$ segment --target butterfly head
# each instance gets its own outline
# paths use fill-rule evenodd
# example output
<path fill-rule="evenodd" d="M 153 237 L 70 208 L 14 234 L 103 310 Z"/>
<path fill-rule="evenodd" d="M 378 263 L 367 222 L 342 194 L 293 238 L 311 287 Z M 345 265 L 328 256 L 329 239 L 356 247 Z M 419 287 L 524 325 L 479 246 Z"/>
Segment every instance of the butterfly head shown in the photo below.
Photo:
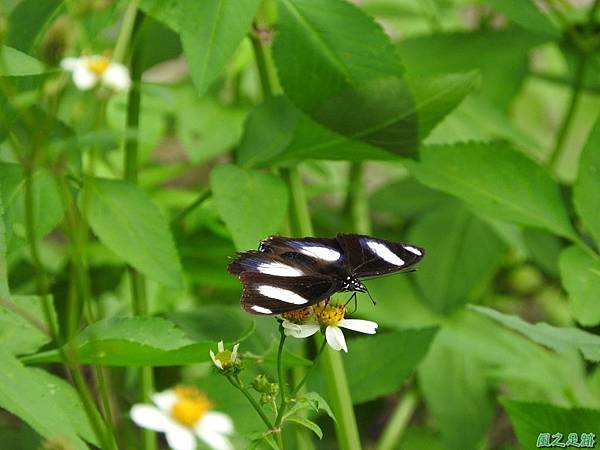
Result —
<path fill-rule="evenodd" d="M 356 278 L 351 276 L 347 276 L 344 281 L 342 286 L 343 290 L 347 291 L 356 292 L 367 292 L 366 288 L 359 279 Z"/>

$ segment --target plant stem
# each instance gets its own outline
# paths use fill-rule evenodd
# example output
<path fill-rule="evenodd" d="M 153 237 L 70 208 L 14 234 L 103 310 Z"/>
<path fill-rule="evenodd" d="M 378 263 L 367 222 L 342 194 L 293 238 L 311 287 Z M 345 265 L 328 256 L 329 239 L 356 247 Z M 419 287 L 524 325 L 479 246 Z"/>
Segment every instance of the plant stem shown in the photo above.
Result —
<path fill-rule="evenodd" d="M 252 396 L 245 388 L 241 382 L 238 376 L 227 376 L 228 381 L 245 396 L 256 411 L 259 415 L 269 430 L 271 430 L 273 427 L 272 423 L 256 400 Z"/>
<path fill-rule="evenodd" d="M 275 427 L 279 427 L 281 424 L 283 416 L 285 412 L 286 406 L 286 400 L 285 393 L 286 379 L 282 362 L 282 358 L 285 340 L 286 340 L 286 336 L 283 331 L 283 327 L 280 325 L 279 329 L 280 331 L 280 341 L 278 349 L 277 362 L 277 367 L 279 387 L 280 397 L 280 404 L 278 409 L 278 413 L 275 422 Z"/>
<path fill-rule="evenodd" d="M 136 185 L 138 178 L 138 164 L 139 121 L 141 102 L 141 49 L 139 45 L 134 46 L 131 59 L 130 68 L 132 83 L 132 87 L 128 95 L 126 122 L 126 129 L 130 132 L 125 142 L 124 155 L 124 179 Z M 124 19 L 123 25 L 115 51 L 115 59 L 119 60 L 123 58 L 125 50 L 141 26 L 144 16 L 138 9 L 139 0 L 134 0 L 129 3 Z M 132 301 L 132 307 L 134 315 L 143 315 L 148 313 L 147 301 L 145 289 L 145 277 L 132 267 L 127 267 L 130 277 Z M 142 402 L 148 401 L 154 391 L 154 376 L 152 367 L 141 367 L 140 372 L 140 388 L 139 397 Z M 143 429 L 143 449 L 148 450 L 157 450 L 156 435 L 152 430 Z"/>
<path fill-rule="evenodd" d="M 350 168 L 348 180 L 348 192 L 346 202 L 345 209 L 352 219 L 353 229 L 360 234 L 371 234 L 371 223 L 370 219 L 367 195 L 364 184 L 364 170 L 365 166 L 363 162 L 352 162 Z"/>
<path fill-rule="evenodd" d="M 326 340 L 323 341 L 319 350 L 313 361 L 312 365 L 309 367 L 301 381 L 298 384 L 292 391 L 290 394 L 290 398 L 296 395 L 300 389 L 301 389 L 308 379 L 310 375 L 318 363 L 325 349 L 326 345 Z"/>
<path fill-rule="evenodd" d="M 202 204 L 206 200 L 209 198 L 211 193 L 209 188 L 204 188 L 199 194 L 196 200 L 192 203 L 186 207 L 172 219 L 171 223 L 172 225 L 182 221 L 185 217 Z"/>
<path fill-rule="evenodd" d="M 270 71 L 269 66 L 271 62 L 267 55 L 264 47 L 259 37 L 255 33 L 251 32 L 249 36 L 251 41 L 257 67 L 259 73 L 259 77 L 264 97 L 267 98 L 273 96 L 275 90 L 274 83 L 270 75 Z"/>
<path fill-rule="evenodd" d="M 131 0 L 128 4 L 123 20 L 118 38 L 114 48 L 112 60 L 116 62 L 123 62 L 125 59 L 125 55 L 130 43 L 132 34 L 134 33 L 136 17 L 138 13 L 138 9 L 140 0 Z"/>
<path fill-rule="evenodd" d="M 327 348 L 324 352 L 322 364 L 332 406 L 337 420 L 335 424 L 338 443 L 340 450 L 361 450 L 361 443 L 348 384 L 340 354 Z M 298 169 L 294 167 L 282 171 L 282 175 L 287 182 L 291 198 L 290 213 L 292 229 L 296 235 L 305 236 L 313 236 L 313 229 Z M 315 336 L 318 345 L 323 345 L 322 336 Z"/>
<path fill-rule="evenodd" d="M 566 112 L 558 132 L 553 150 L 549 159 L 548 165 L 556 172 L 558 168 L 558 164 L 562 156 L 564 149 L 564 145 L 574 118 L 575 113 L 581 96 L 585 72 L 588 60 L 588 53 L 580 52 L 577 64 L 570 101 Z"/>
<path fill-rule="evenodd" d="M 408 391 L 403 397 L 396 407 L 393 414 L 388 421 L 385 428 L 382 433 L 375 450 L 392 450 L 398 447 L 401 439 L 410 419 L 414 412 L 418 404 L 418 394 L 414 391 Z"/>

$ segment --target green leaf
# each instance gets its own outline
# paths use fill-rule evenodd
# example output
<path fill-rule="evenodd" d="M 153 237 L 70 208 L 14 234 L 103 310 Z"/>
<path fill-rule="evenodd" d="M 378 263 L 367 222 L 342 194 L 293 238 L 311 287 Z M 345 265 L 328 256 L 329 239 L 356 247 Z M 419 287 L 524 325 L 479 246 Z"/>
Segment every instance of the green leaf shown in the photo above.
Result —
<path fill-rule="evenodd" d="M 525 244 L 532 259 L 548 274 L 555 278 L 559 278 L 559 256 L 563 248 L 560 238 L 546 231 L 538 229 L 527 228 L 523 230 L 523 236 Z"/>
<path fill-rule="evenodd" d="M 64 392 L 62 384 L 59 392 L 56 387 L 48 383 L 43 383 L 38 371 L 24 367 L 18 360 L 4 349 L 0 349 L 0 365 L 2 369 L 0 373 L 0 406 L 21 419 L 33 428 L 42 436 L 48 439 L 59 438 L 67 441 L 72 448 L 84 450 L 88 448 L 78 436 L 71 418 L 58 406 L 63 401 L 56 398 Z"/>
<path fill-rule="evenodd" d="M 541 13 L 533 0 L 486 0 L 492 7 L 506 16 L 515 23 L 526 29 L 536 32 L 549 35 L 555 38 L 560 38 L 560 30 L 549 20 L 547 16 Z"/>
<path fill-rule="evenodd" d="M 434 79 L 407 81 L 401 79 L 402 69 L 393 46 L 381 28 L 355 6 L 340 0 L 324 3 L 313 0 L 280 0 L 280 29 L 274 47 L 274 54 L 282 87 L 295 105 L 322 124 L 344 136 L 402 154 L 415 153 L 419 139 L 426 135 L 439 120 L 460 102 L 473 87 L 477 78 L 475 74 L 450 75 Z M 311 67 L 311 76 L 306 78 L 306 67 Z M 348 28 L 353 30 L 352 34 L 347 33 Z M 345 27 L 336 26 L 341 22 Z"/>
<path fill-rule="evenodd" d="M 499 268 L 507 248 L 490 227 L 459 204 L 452 203 L 434 209 L 422 216 L 414 225 L 409 235 L 409 241 L 427 248 L 427 256 L 419 265 L 419 270 L 414 274 L 426 302 L 436 312 L 446 314 L 474 299 L 475 295 Z"/>
<path fill-rule="evenodd" d="M 33 296 L 14 296 L 10 297 L 0 294 L 0 347 L 9 353 L 17 355 L 22 354 L 33 353 L 50 341 L 48 333 L 42 330 L 47 330 L 46 319 L 43 310 L 41 297 Z"/>
<path fill-rule="evenodd" d="M 304 427 L 310 430 L 316 434 L 321 440 L 323 436 L 323 433 L 321 429 L 317 424 L 310 420 L 304 417 L 300 416 L 293 415 L 286 417 L 286 421 L 292 422 Z"/>
<path fill-rule="evenodd" d="M 240 165 L 248 167 L 261 167 L 277 164 L 287 165 L 308 159 L 344 160 L 358 161 L 370 159 L 384 160 L 395 159 L 394 155 L 377 147 L 345 137 L 320 125 L 297 109 L 286 97 L 279 96 L 268 99 L 251 112 L 245 125 L 244 135 L 237 150 Z"/>
<path fill-rule="evenodd" d="M 140 9 L 150 16 L 170 27 L 173 30 L 179 32 L 180 28 L 180 8 L 181 10 L 180 0 L 140 0 Z"/>
<path fill-rule="evenodd" d="M 581 433 L 594 433 L 596 437 L 594 442 L 598 439 L 598 423 L 600 423 L 600 410 L 583 408 L 565 408 L 547 403 L 518 401 L 501 397 L 500 402 L 509 415 L 516 434 L 523 449 L 536 449 L 540 433 L 549 433 L 553 435 L 557 433 L 562 433 L 563 437 L 560 442 L 565 443 L 570 433 L 577 433 L 581 440 Z M 596 447 L 594 444 L 590 448 Z"/>
<path fill-rule="evenodd" d="M 333 421 L 337 421 L 331 408 L 325 399 L 315 392 L 309 392 L 304 394 L 300 397 L 299 401 L 305 401 L 312 407 L 315 412 L 324 411 Z"/>
<path fill-rule="evenodd" d="M 412 372 L 426 354 L 430 344 L 437 331 L 436 326 L 427 328 L 398 330 L 388 333 L 352 339 L 348 341 L 349 354 L 344 360 L 344 365 L 347 376 L 352 399 L 355 404 L 370 401 L 394 391 L 398 389 L 402 383 Z M 325 380 L 312 378 L 311 390 L 324 391 L 319 388 Z"/>
<path fill-rule="evenodd" d="M 507 315 L 490 308 L 473 305 L 469 305 L 470 309 L 493 319 L 499 322 L 505 326 L 521 333 L 533 341 L 561 353 L 574 350 L 579 350 L 586 359 L 590 361 L 596 362 L 600 361 L 600 336 L 589 333 L 577 328 L 569 327 L 555 327 L 543 322 L 532 324 L 526 322 L 518 316 Z"/>
<path fill-rule="evenodd" d="M 86 185 L 79 198 L 80 209 L 87 212 L 87 219 L 93 231 L 108 248 L 142 273 L 152 279 L 171 287 L 180 287 L 182 283 L 182 274 L 181 267 L 170 231 L 164 218 L 156 206 L 145 192 L 133 184 L 119 180 L 95 179 Z"/>
<path fill-rule="evenodd" d="M 576 210 L 586 227 L 594 238 L 597 244 L 600 246 L 600 197 L 597 192 L 600 192 L 600 153 L 598 150 L 600 147 L 600 117 L 596 122 L 587 140 L 579 161 L 579 171 L 577 179 L 573 187 L 573 199 Z"/>
<path fill-rule="evenodd" d="M 419 163 L 408 161 L 410 170 L 417 179 L 428 186 L 456 196 L 469 203 L 476 212 L 523 225 L 544 228 L 567 238 L 575 238 L 558 185 L 547 172 L 527 157 L 503 143 L 484 144 L 478 143 L 464 143 L 451 146 L 436 146 L 426 147 L 421 150 L 421 159 Z"/>
<path fill-rule="evenodd" d="M 238 142 L 242 133 L 242 124 L 246 114 L 242 109 L 223 106 L 211 99 L 199 99 L 191 87 L 182 89 L 178 92 L 177 125 L 177 133 L 191 162 L 195 164 L 203 162 L 229 150 Z"/>
<path fill-rule="evenodd" d="M 260 0 L 181 0 L 180 7 L 180 33 L 184 51 L 188 61 L 193 82 L 199 95 L 203 95 L 208 87 L 218 76 L 226 63 L 248 31 L 256 13 Z"/>
<path fill-rule="evenodd" d="M 267 173 L 242 169 L 233 165 L 222 165 L 215 168 L 211 173 L 210 183 L 219 213 L 230 231 L 237 249 L 244 250 L 257 247 L 259 241 L 269 235 L 277 232 L 285 217 L 288 199 L 287 190 L 282 181 L 274 175 Z"/>
<path fill-rule="evenodd" d="M 490 398 L 482 364 L 472 356 L 448 347 L 443 342 L 436 339 L 418 370 L 419 382 L 427 405 L 440 430 L 446 449 L 453 450 L 474 449 L 482 439 L 491 421 L 494 409 Z"/>
<path fill-rule="evenodd" d="M 594 326 L 600 323 L 600 274 L 600 260 L 577 246 L 572 246 L 562 251 L 560 258 L 560 266 L 561 280 L 564 287 L 568 293 L 571 304 L 571 310 L 573 315 L 578 322 L 584 326 Z"/>
<path fill-rule="evenodd" d="M 476 70 L 481 74 L 481 87 L 478 94 L 504 110 L 508 109 L 511 101 L 518 93 L 528 71 L 528 54 L 531 49 L 544 43 L 549 38 L 520 29 L 512 27 L 504 30 L 471 30 L 467 32 L 444 32 L 432 34 L 420 34 L 402 39 L 398 45 L 398 49 L 410 77 L 418 77 Z"/>
<path fill-rule="evenodd" d="M 135 317 L 133 318 L 108 319 L 97 322 L 83 330 L 73 341 L 77 346 L 78 360 L 84 364 L 93 364 L 124 367 L 135 366 L 167 366 L 184 365 L 209 361 L 209 350 L 216 346 L 212 341 L 199 341 L 195 342 L 187 338 L 182 331 L 176 328 L 173 323 L 163 319 L 152 317 Z M 29 364 L 35 364 L 60 361 L 60 356 L 57 351 L 50 351 L 22 358 Z"/>
<path fill-rule="evenodd" d="M 2 198 L 4 209 L 4 223 L 6 234 L 6 244 L 9 255 L 26 240 L 25 183 L 23 169 L 20 165 L 0 162 L 0 194 Z M 54 180 L 51 174 L 42 169 L 33 174 L 32 181 L 34 222 L 36 239 L 40 239 L 57 226 L 63 217 L 63 206 Z"/>
<path fill-rule="evenodd" d="M 0 76 L 13 76 L 17 77 L 24 76 L 38 75 L 47 72 L 41 62 L 25 53 L 11 47 L 5 46 L 0 46 L 0 58 L 3 58 L 3 63 L 0 69 Z"/>
<path fill-rule="evenodd" d="M 6 38 L 6 44 L 19 50 L 27 53 L 31 53 L 39 38 L 46 30 L 50 22 L 55 18 L 57 13 L 63 2 L 59 0 L 47 0 L 40 2 L 37 0 L 22 0 L 11 13 L 8 19 L 9 26 Z"/>
<path fill-rule="evenodd" d="M 317 112 L 325 99 L 336 96 L 366 82 L 385 77 L 402 75 L 403 71 L 394 47 L 388 37 L 377 23 L 354 5 L 342 0 L 323 2 L 319 0 L 279 0 L 279 30 L 273 51 L 280 81 L 286 93 L 301 110 L 310 113 Z M 311 76 L 306 76 L 308 68 Z"/>

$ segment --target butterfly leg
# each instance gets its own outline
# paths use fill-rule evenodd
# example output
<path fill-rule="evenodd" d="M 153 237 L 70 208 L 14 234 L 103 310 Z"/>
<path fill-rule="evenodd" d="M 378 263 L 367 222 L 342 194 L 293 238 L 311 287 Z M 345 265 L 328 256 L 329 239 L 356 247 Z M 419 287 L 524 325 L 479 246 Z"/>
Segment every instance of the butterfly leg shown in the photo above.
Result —
<path fill-rule="evenodd" d="M 354 309 L 348 314 L 353 314 L 357 309 L 357 296 L 356 292 L 353 292 L 353 293 L 349 299 L 345 304 L 346 307 L 353 299 L 354 301 Z"/>

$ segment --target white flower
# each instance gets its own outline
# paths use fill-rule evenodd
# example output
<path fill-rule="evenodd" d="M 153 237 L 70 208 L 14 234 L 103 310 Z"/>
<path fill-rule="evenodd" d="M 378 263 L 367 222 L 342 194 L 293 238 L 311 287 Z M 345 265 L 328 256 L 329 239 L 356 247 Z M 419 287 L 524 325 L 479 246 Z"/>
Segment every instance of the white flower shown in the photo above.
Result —
<path fill-rule="evenodd" d="M 196 436 L 206 443 L 209 447 L 215 450 L 234 450 L 228 437 L 233 431 L 233 424 L 231 418 L 223 413 L 212 411 L 213 405 L 201 392 L 192 387 L 177 387 L 173 389 L 153 394 L 152 399 L 155 405 L 141 404 L 134 405 L 130 412 L 130 417 L 138 426 L 159 432 L 165 433 L 167 442 L 170 448 L 174 450 L 195 450 L 197 445 Z"/>
<path fill-rule="evenodd" d="M 230 367 L 234 366 L 239 363 L 238 357 L 238 353 L 239 343 L 235 344 L 232 351 L 225 350 L 224 345 L 222 340 L 218 344 L 218 352 L 216 355 L 211 349 L 209 352 L 212 360 L 216 367 L 222 370 L 228 369 Z"/>
<path fill-rule="evenodd" d="M 123 91 L 128 90 L 131 84 L 128 69 L 123 65 L 119 63 L 110 61 L 106 56 L 98 55 L 90 55 L 92 56 L 70 57 L 64 58 L 61 62 L 61 67 L 65 70 L 71 72 L 73 81 L 76 87 L 81 90 L 87 90 L 91 89 L 100 83 L 116 91 Z"/>
<path fill-rule="evenodd" d="M 375 334 L 378 326 L 375 322 L 364 320 L 345 318 L 345 305 L 317 305 L 313 307 L 313 313 L 316 320 L 309 320 L 302 323 L 294 323 L 285 318 L 282 323 L 285 335 L 297 338 L 305 338 L 313 335 L 323 327 L 325 327 L 325 334 L 328 345 L 332 348 L 337 351 L 341 350 L 348 351 L 345 338 L 341 328 L 345 328 L 351 330 L 368 334 Z"/>

